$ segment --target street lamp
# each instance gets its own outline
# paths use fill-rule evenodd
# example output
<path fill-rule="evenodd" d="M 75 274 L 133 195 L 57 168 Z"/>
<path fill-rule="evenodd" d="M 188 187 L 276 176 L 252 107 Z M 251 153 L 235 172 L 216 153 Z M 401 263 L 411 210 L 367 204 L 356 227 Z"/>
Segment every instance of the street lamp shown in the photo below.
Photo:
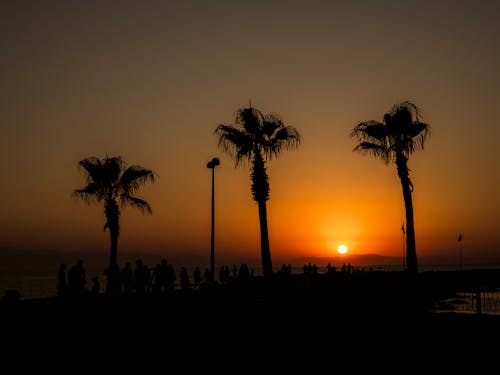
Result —
<path fill-rule="evenodd" d="M 218 158 L 214 158 L 209 162 L 207 164 L 207 168 L 212 169 L 212 182 L 211 205 L 211 250 L 210 269 L 210 273 L 211 281 L 215 280 L 215 260 L 214 237 L 214 171 L 216 166 L 220 165 L 220 162 Z"/>

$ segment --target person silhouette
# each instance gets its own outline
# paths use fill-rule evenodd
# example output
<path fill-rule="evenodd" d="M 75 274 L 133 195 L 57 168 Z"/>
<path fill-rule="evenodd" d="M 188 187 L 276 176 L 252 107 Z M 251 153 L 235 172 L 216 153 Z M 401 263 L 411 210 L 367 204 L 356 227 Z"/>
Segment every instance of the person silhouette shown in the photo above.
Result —
<path fill-rule="evenodd" d="M 96 276 L 92 278 L 92 288 L 91 290 L 92 294 L 99 294 L 100 289 L 100 285 L 99 278 Z"/>
<path fill-rule="evenodd" d="M 126 262 L 121 272 L 123 291 L 124 294 L 129 294 L 133 288 L 134 286 L 134 273 L 132 267 L 131 262 Z"/>
<path fill-rule="evenodd" d="M 146 289 L 147 281 L 146 267 L 144 264 L 143 260 L 140 258 L 136 260 L 136 267 L 134 271 L 135 289 L 136 293 L 142 295 L 146 293 Z"/>
<path fill-rule="evenodd" d="M 74 295 L 81 295 L 85 291 L 86 277 L 86 273 L 85 269 L 83 265 L 83 260 L 79 259 L 76 264 L 72 266 L 68 272 L 68 292 Z"/>
<path fill-rule="evenodd" d="M 237 277 L 237 281 L 239 285 L 247 286 L 251 279 L 251 275 L 250 270 L 247 264 L 243 262 L 240 266 Z"/>
<path fill-rule="evenodd" d="M 207 268 L 205 268 L 205 270 L 203 274 L 203 276 L 204 282 L 208 282 L 206 283 L 213 281 L 210 279 L 212 279 L 210 270 Z"/>
<path fill-rule="evenodd" d="M 201 280 L 202 274 L 201 276 L 201 271 L 199 268 L 199 266 L 196 266 L 195 270 L 193 271 L 194 285 L 195 287 L 199 287 L 201 282 Z"/>
<path fill-rule="evenodd" d="M 67 286 L 66 272 L 67 266 L 64 262 L 59 265 L 56 288 L 58 297 L 59 296 L 64 296 L 67 294 L 68 284 Z"/>
<path fill-rule="evenodd" d="M 190 282 L 189 275 L 185 266 L 182 266 L 180 272 L 180 285 L 181 289 L 186 289 L 190 287 Z"/>

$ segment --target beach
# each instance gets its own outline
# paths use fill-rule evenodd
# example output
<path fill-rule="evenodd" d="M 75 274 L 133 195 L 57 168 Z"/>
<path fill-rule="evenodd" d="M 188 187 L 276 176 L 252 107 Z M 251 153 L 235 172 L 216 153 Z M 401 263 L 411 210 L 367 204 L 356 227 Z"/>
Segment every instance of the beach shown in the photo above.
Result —
<path fill-rule="evenodd" d="M 324 370 L 343 368 L 354 370 L 368 367 L 372 370 L 395 369 L 398 361 L 429 369 L 448 369 L 475 366 L 476 370 L 489 366 L 499 348 L 495 341 L 500 333 L 500 317 L 486 314 L 441 313 L 431 312 L 424 305 L 401 293 L 398 287 L 391 289 L 389 298 L 372 289 L 377 295 L 371 302 L 359 301 L 357 292 L 316 287 L 267 288 L 261 285 L 244 288 L 212 288 L 179 291 L 168 295 L 122 296 L 112 299 L 103 294 L 69 298 L 56 297 L 4 303 L 0 307 L 1 316 L 4 323 L 3 338 L 8 345 L 3 353 L 11 373 L 76 373 L 95 374 L 104 372 L 119 373 L 149 373 L 157 368 L 167 373 L 176 368 L 188 373 L 196 371 L 239 372 L 291 371 L 295 369 Z"/>

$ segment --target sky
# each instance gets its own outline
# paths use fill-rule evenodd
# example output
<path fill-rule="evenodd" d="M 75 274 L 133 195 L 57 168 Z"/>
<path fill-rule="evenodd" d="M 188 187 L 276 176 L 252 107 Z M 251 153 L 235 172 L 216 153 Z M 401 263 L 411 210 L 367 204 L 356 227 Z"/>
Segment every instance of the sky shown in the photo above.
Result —
<path fill-rule="evenodd" d="M 129 165 L 139 165 L 154 170 L 159 178 L 136 193 L 152 205 L 152 216 L 127 207 L 122 211 L 119 253 L 142 252 L 163 255 L 206 256 L 208 265 L 210 249 L 211 172 L 205 164 L 216 156 L 222 163 L 215 170 L 215 232 L 216 262 L 233 257 L 260 257 L 258 209 L 251 196 L 249 167 L 235 167 L 234 160 L 219 149 L 214 129 L 220 124 L 232 124 L 235 111 L 250 104 L 265 113 L 276 113 L 303 136 L 300 148 L 287 151 L 267 164 L 271 191 L 268 209 L 271 252 L 275 262 L 300 257 L 325 257 L 336 255 L 339 244 L 346 244 L 349 254 L 374 254 L 399 256 L 403 250 L 404 202 L 395 166 L 352 151 L 356 142 L 348 134 L 359 121 L 378 120 L 395 104 L 411 99 L 422 111 L 423 120 L 432 127 L 425 149 L 414 154 L 408 162 L 413 183 L 417 256 L 457 255 L 460 232 L 463 257 L 500 258 L 500 178 L 498 163 L 500 148 L 500 3 L 491 1 L 226 1 L 3 1 L 0 5 L 0 176 L 0 248 L 109 251 L 109 233 L 102 230 L 105 222 L 102 206 L 89 207 L 71 197 L 72 190 L 83 187 L 86 179 L 76 165 L 85 157 L 122 156 Z"/>

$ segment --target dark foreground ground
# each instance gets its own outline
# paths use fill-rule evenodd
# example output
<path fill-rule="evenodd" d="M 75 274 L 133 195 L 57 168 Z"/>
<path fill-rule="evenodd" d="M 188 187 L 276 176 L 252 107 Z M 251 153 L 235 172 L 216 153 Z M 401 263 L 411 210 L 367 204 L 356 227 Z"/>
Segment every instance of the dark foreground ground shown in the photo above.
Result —
<path fill-rule="evenodd" d="M 0 305 L 2 328 L 1 374 L 107 374 L 234 373 L 293 373 L 338 372 L 447 373 L 471 371 L 481 373 L 499 368 L 500 340 L 500 316 L 481 314 L 435 313 L 430 310 L 436 298 L 452 293 L 457 286 L 476 286 L 476 276 L 465 285 L 464 277 L 454 280 L 455 275 L 428 275 L 420 281 L 419 287 L 410 294 L 402 276 L 371 274 L 357 280 L 345 278 L 313 280 L 282 280 L 271 286 L 260 283 L 180 291 L 169 294 L 109 298 L 103 295 L 6 302 Z M 481 285 L 490 280 L 494 285 L 497 275 L 482 276 Z"/>

